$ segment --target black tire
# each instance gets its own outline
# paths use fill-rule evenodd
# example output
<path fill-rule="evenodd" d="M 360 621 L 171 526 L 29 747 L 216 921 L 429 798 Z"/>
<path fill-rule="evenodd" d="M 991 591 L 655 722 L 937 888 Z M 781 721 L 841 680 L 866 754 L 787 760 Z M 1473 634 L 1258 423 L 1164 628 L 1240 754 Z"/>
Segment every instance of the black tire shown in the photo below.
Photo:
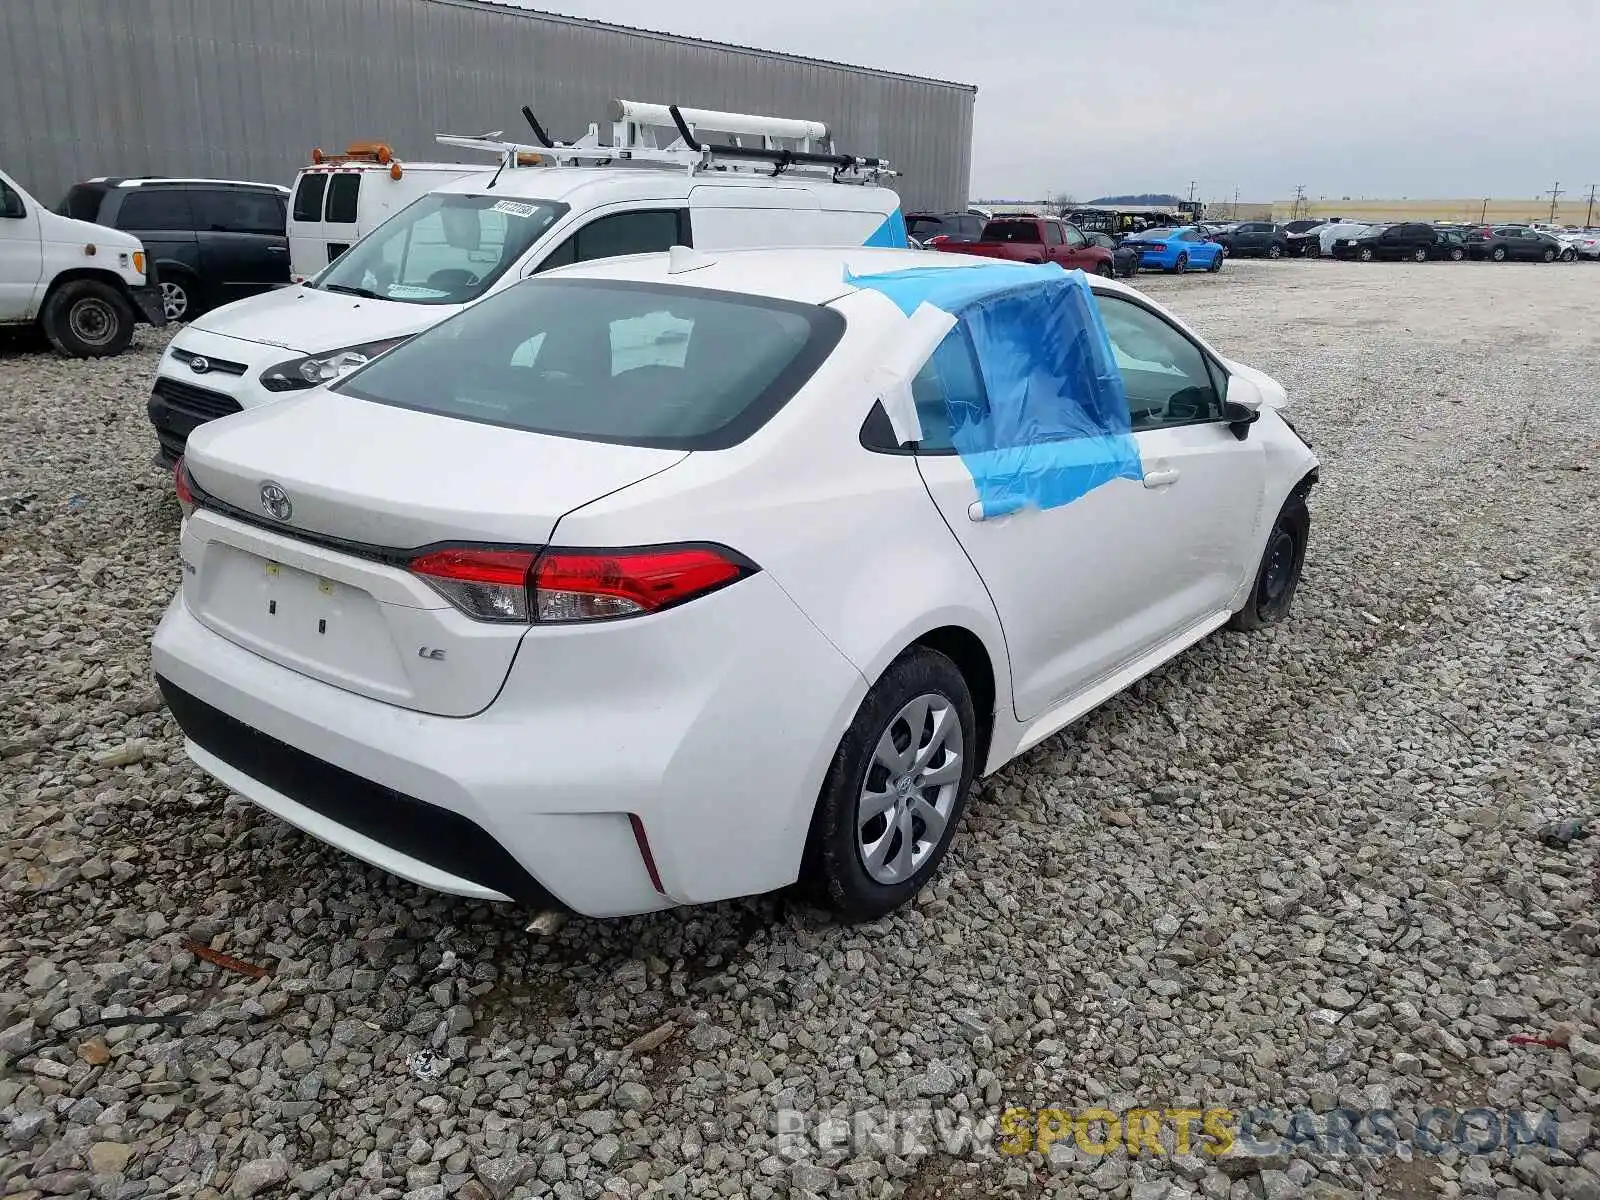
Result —
<path fill-rule="evenodd" d="M 1570 248 L 1561 251 L 1560 260 L 1563 262 L 1573 262 L 1576 258 L 1576 251 Z"/>
<path fill-rule="evenodd" d="M 973 704 L 967 683 L 956 665 L 942 653 L 921 646 L 911 648 L 894 661 L 869 691 L 835 752 L 820 794 L 807 852 L 807 882 L 819 901 L 846 921 L 875 920 L 910 900 L 936 871 L 960 822 L 973 782 L 977 764 L 978 740 Z M 872 877 L 863 861 L 858 839 L 863 826 L 856 817 L 872 771 L 882 770 L 873 757 L 880 740 L 891 731 L 907 703 L 931 693 L 948 702 L 958 718 L 962 740 L 961 773 L 941 837 L 921 864 L 901 882 L 883 883 Z"/>
<path fill-rule="evenodd" d="M 1274 242 L 1269 245 L 1266 255 L 1269 259 L 1275 260 L 1281 258 L 1283 253 L 1283 248 L 1278 243 Z"/>
<path fill-rule="evenodd" d="M 1356 252 L 1356 257 L 1359 261 L 1366 262 L 1370 262 L 1374 260 L 1375 254 L 1371 247 L 1362 247 Z"/>
<path fill-rule="evenodd" d="M 1180 252 L 1171 273 L 1176 273 L 1181 274 L 1187 272 L 1189 260 L 1186 252 Z"/>
<path fill-rule="evenodd" d="M 1096 274 L 1102 278 L 1115 279 L 1116 273 L 1114 262 L 1106 261 L 1098 264 L 1096 270 Z"/>
<path fill-rule="evenodd" d="M 1428 254 L 1425 248 L 1419 247 L 1413 251 L 1412 258 L 1414 262 L 1421 263 L 1427 262 Z"/>
<path fill-rule="evenodd" d="M 1553 248 L 1547 246 L 1542 253 L 1542 262 L 1549 263 L 1555 261 L 1558 252 Z"/>
<path fill-rule="evenodd" d="M 1292 495 L 1278 515 L 1269 534 L 1250 594 L 1244 606 L 1229 620 L 1229 628 L 1239 631 L 1251 631 L 1284 619 L 1289 613 L 1303 568 L 1310 523 L 1309 514 L 1302 491 Z"/>
<path fill-rule="evenodd" d="M 1206 268 L 1208 272 L 1215 273 L 1221 271 L 1225 256 L 1219 253 L 1214 256 L 1210 265 Z"/>
<path fill-rule="evenodd" d="M 1490 253 L 1490 258 L 1496 262 L 1505 262 L 1509 254 L 1503 246 L 1498 247 L 1494 247 Z"/>
<path fill-rule="evenodd" d="M 1465 250 L 1460 247 L 1453 247 L 1449 253 L 1450 261 L 1462 261 L 1465 257 Z"/>
<path fill-rule="evenodd" d="M 68 282 L 55 291 L 47 301 L 41 319 L 41 324 L 47 338 L 57 352 L 68 357 L 91 358 L 117 355 L 127 348 L 132 339 L 136 318 L 131 305 L 115 287 L 95 279 L 81 279 Z"/>
<path fill-rule="evenodd" d="M 203 311 L 198 280 L 183 269 L 164 267 L 160 268 L 159 283 L 166 319 L 173 324 L 191 320 Z"/>

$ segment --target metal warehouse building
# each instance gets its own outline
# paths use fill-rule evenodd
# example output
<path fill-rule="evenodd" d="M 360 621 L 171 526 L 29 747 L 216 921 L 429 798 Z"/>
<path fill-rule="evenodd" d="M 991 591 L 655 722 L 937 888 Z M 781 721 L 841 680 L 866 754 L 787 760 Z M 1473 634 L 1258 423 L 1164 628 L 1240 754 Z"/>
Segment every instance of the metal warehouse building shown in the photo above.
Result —
<path fill-rule="evenodd" d="M 526 136 L 519 106 L 530 103 L 553 136 L 569 141 L 597 121 L 606 132 L 606 103 L 616 97 L 825 121 L 841 152 L 887 156 L 904 177 L 895 182 L 907 208 L 964 208 L 970 168 L 975 87 L 548 15 L 485 0 L 3 0 L 0 4 L 0 73 L 13 97 L 33 97 L 33 102 L 0 104 L 0 151 L 6 171 L 51 204 L 76 180 L 97 175 L 202 175 L 289 183 L 314 146 L 335 150 L 354 140 L 386 140 L 403 159 L 471 158 L 435 145 L 434 133 L 503 129 L 513 138 Z"/>

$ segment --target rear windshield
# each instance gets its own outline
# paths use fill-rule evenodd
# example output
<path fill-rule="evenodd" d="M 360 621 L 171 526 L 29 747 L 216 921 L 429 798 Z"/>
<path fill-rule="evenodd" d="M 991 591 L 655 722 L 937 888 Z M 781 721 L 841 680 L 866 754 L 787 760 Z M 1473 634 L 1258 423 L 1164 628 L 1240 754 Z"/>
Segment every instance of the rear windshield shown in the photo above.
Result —
<path fill-rule="evenodd" d="M 593 441 L 700 450 L 733 446 L 756 430 L 792 396 L 825 360 L 845 328 L 842 317 L 830 309 L 732 293 L 629 282 L 538 278 L 517 284 L 392 350 L 336 387 L 339 392 L 380 403 L 511 428 Z"/>
<path fill-rule="evenodd" d="M 1041 236 L 1037 222 L 1031 221 L 1010 220 L 1012 221 L 991 221 L 984 228 L 982 235 L 983 241 L 1029 244 L 1037 244 L 1041 242 Z"/>
<path fill-rule="evenodd" d="M 80 184 L 72 187 L 57 208 L 58 214 L 69 218 L 97 223 L 102 202 L 106 189 L 104 184 Z"/>
<path fill-rule="evenodd" d="M 292 212 L 293 219 L 298 222 L 318 222 L 322 220 L 323 198 L 329 176 L 321 173 L 305 173 L 300 177 L 294 193 Z"/>
<path fill-rule="evenodd" d="M 567 210 L 567 205 L 548 201 L 498 198 L 494 196 L 429 193 L 377 227 L 319 275 L 311 286 L 379 299 L 420 304 L 462 304 L 481 297 Z"/>

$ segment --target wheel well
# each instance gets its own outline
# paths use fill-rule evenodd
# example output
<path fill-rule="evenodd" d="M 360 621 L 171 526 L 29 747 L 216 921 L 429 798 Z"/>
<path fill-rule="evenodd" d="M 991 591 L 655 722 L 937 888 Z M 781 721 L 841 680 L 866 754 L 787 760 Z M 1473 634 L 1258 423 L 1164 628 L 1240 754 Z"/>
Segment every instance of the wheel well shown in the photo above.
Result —
<path fill-rule="evenodd" d="M 133 302 L 126 281 L 114 272 L 93 268 L 74 268 L 60 272 L 53 280 L 40 306 L 41 316 L 56 293 L 66 284 L 82 280 L 91 280 L 108 284 L 114 287 L 131 306 Z"/>
<path fill-rule="evenodd" d="M 945 626 L 922 635 L 914 644 L 928 647 L 943 654 L 954 662 L 966 681 L 972 696 L 978 727 L 979 751 L 976 768 L 980 774 L 987 759 L 992 733 L 996 700 L 995 674 L 989 654 L 981 639 L 968 629 L 958 626 Z"/>

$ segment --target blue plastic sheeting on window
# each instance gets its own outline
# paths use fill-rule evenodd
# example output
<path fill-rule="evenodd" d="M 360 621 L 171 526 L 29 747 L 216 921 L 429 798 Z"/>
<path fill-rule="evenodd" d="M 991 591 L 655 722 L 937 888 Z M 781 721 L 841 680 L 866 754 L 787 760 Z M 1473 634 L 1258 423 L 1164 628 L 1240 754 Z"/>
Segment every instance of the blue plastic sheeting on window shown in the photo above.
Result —
<path fill-rule="evenodd" d="M 957 317 L 959 323 L 930 361 L 946 395 L 952 443 L 971 475 L 985 518 L 1033 507 L 1046 509 L 1067 504 L 1115 478 L 1142 480 L 1143 472 L 1122 382 L 1093 293 L 1081 272 L 1065 272 L 1055 265 L 994 265 L 990 266 L 917 269 L 846 278 L 848 284 L 881 292 L 909 315 L 924 301 Z M 973 394 L 960 380 L 962 345 L 956 339 L 970 339 L 983 383 L 982 412 L 969 400 L 951 399 Z"/>
<path fill-rule="evenodd" d="M 869 247 L 880 247 L 905 249 L 908 245 L 908 231 L 901 209 L 897 208 L 889 214 L 862 245 Z"/>

